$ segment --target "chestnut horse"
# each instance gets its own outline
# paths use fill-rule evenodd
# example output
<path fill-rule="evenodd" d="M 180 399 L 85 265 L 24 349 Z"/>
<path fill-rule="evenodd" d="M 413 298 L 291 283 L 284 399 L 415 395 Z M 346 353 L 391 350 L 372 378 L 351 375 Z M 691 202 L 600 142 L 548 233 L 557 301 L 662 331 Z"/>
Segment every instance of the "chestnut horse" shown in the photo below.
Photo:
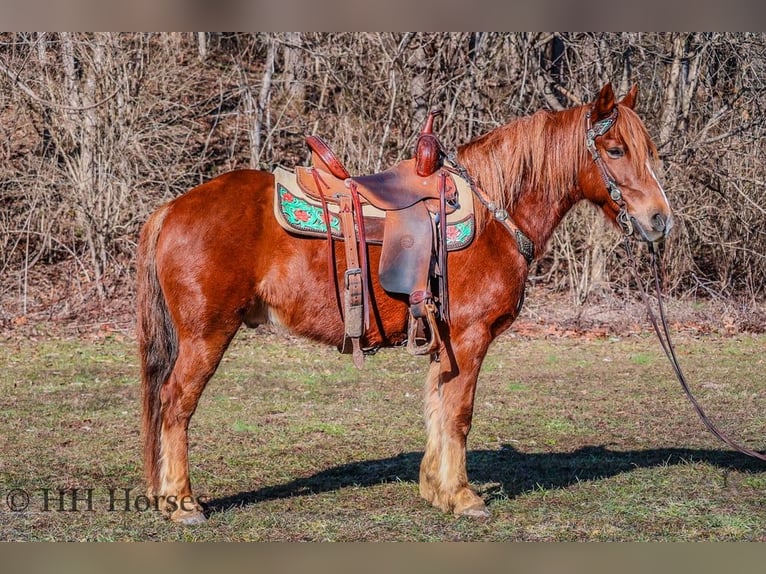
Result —
<path fill-rule="evenodd" d="M 645 127 L 634 111 L 636 86 L 618 103 L 609 84 L 605 85 L 594 103 L 556 112 L 542 111 L 495 129 L 458 149 L 457 161 L 475 181 L 484 201 L 476 201 L 477 233 L 470 247 L 449 253 L 450 321 L 441 325 L 441 348 L 432 356 L 423 394 L 427 437 L 419 478 L 420 495 L 434 506 L 457 515 L 488 516 L 486 504 L 469 486 L 466 468 L 466 439 L 471 427 L 477 377 L 491 341 L 510 326 L 519 313 L 529 267 L 501 212 L 534 243 L 534 255 L 539 257 L 560 221 L 574 204 L 585 198 L 600 208 L 608 219 L 645 241 L 660 241 L 672 227 L 669 203 L 651 167 L 658 155 Z M 138 252 L 138 336 L 142 372 L 144 459 L 148 492 L 174 521 L 189 524 L 205 521 L 203 510 L 192 496 L 188 462 L 188 426 L 202 393 L 240 325 L 277 324 L 315 341 L 340 346 L 344 338 L 344 325 L 336 304 L 335 286 L 328 277 L 325 239 L 295 237 L 281 228 L 273 216 L 273 174 L 243 169 L 224 174 L 185 193 L 155 211 L 142 228 Z M 400 343 L 407 332 L 408 298 L 388 295 L 381 287 L 377 275 L 380 246 L 368 246 L 371 290 L 377 317 L 363 337 L 364 345 L 385 347 Z M 339 271 L 344 260 L 342 245 L 335 245 Z M 495 205 L 494 218 L 486 205 L 488 199 Z"/>

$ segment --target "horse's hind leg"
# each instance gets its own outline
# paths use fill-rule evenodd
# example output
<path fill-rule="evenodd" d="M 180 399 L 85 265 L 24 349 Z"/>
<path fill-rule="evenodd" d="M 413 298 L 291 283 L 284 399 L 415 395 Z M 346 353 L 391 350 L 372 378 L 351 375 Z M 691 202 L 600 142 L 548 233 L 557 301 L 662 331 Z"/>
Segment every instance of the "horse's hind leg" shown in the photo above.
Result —
<path fill-rule="evenodd" d="M 200 505 L 192 493 L 189 475 L 188 452 L 188 427 L 204 388 L 214 373 L 237 328 L 233 327 L 212 336 L 197 338 L 179 336 L 178 356 L 171 375 L 161 390 L 161 418 L 159 492 L 155 493 L 161 509 L 169 513 L 173 521 L 188 524 L 202 523 L 205 519 Z"/>

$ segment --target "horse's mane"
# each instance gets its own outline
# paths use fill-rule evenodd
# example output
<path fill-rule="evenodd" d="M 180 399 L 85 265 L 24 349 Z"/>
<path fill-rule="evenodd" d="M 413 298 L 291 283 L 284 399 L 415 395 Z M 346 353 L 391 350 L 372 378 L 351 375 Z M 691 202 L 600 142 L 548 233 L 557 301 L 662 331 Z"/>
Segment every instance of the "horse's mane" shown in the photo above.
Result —
<path fill-rule="evenodd" d="M 589 157 L 585 144 L 585 115 L 590 106 L 581 106 L 557 112 L 542 110 L 499 127 L 462 146 L 458 151 L 458 161 L 464 166 L 491 201 L 512 213 L 516 203 L 523 194 L 532 189 L 543 194 L 544 201 L 553 201 L 572 192 L 576 186 L 577 174 Z M 630 155 L 637 173 L 643 173 L 648 162 L 653 163 L 657 156 L 657 151 L 642 121 L 630 108 L 619 104 L 618 119 L 612 129 L 616 131 L 616 135 L 630 147 Z M 480 209 L 477 213 L 478 225 L 482 227 L 487 215 L 486 210 Z"/>

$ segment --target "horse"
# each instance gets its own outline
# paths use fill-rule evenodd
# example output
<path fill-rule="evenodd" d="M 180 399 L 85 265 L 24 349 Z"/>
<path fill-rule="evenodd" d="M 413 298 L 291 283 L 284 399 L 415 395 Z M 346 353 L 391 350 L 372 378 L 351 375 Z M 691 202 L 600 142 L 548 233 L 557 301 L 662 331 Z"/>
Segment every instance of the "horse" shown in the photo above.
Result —
<path fill-rule="evenodd" d="M 440 348 L 430 356 L 423 397 L 426 438 L 419 474 L 419 495 L 436 508 L 460 516 L 489 517 L 485 501 L 470 487 L 466 467 L 466 442 L 471 428 L 477 379 L 490 343 L 509 328 L 519 314 L 531 262 L 510 230 L 520 230 L 533 246 L 533 257 L 540 257 L 561 219 L 581 199 L 596 205 L 614 226 L 644 242 L 661 242 L 672 227 L 671 207 L 654 170 L 658 161 L 657 149 L 635 109 L 637 84 L 618 102 L 611 84 L 605 84 L 594 101 L 559 111 L 541 110 L 494 129 L 457 148 L 457 162 L 475 182 L 476 235 L 468 248 L 448 253 L 450 320 L 440 322 Z M 344 339 L 344 323 L 334 303 L 337 293 L 327 274 L 327 239 L 297 237 L 278 226 L 273 213 L 274 174 L 256 170 L 235 170 L 215 177 L 159 207 L 142 226 L 137 253 L 137 335 L 141 369 L 143 454 L 147 493 L 173 522 L 195 525 L 206 520 L 203 506 L 194 498 L 189 476 L 188 428 L 201 395 L 240 326 L 281 325 L 290 333 L 339 348 Z M 376 318 L 362 336 L 367 347 L 399 346 L 407 333 L 408 306 L 406 298 L 389 294 L 381 287 L 377 271 L 381 246 L 368 245 L 369 281 Z M 335 256 L 343 261 L 341 241 L 336 241 Z"/>

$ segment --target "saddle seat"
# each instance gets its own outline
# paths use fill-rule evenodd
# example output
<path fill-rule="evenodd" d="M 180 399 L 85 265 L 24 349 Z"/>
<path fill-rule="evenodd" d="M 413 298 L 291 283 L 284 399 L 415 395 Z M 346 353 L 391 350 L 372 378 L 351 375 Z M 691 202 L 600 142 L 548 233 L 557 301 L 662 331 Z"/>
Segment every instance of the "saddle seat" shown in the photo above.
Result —
<path fill-rule="evenodd" d="M 333 177 L 323 178 L 328 188 L 321 191 L 327 196 L 334 197 L 338 192 L 338 187 L 343 186 L 345 194 L 352 183 L 356 184 L 358 193 L 370 204 L 383 211 L 394 211 L 408 208 L 421 201 L 430 201 L 431 212 L 436 212 L 441 195 L 440 181 L 436 173 L 423 177 L 416 172 L 416 158 L 405 160 L 386 170 L 375 174 L 352 177 L 328 145 L 318 136 L 310 136 L 305 139 L 312 151 L 312 166 L 316 169 L 328 172 Z M 449 188 L 445 190 L 447 201 L 450 205 L 447 211 L 454 211 L 456 190 L 451 178 L 446 178 Z M 321 195 L 317 189 L 317 198 Z"/>

